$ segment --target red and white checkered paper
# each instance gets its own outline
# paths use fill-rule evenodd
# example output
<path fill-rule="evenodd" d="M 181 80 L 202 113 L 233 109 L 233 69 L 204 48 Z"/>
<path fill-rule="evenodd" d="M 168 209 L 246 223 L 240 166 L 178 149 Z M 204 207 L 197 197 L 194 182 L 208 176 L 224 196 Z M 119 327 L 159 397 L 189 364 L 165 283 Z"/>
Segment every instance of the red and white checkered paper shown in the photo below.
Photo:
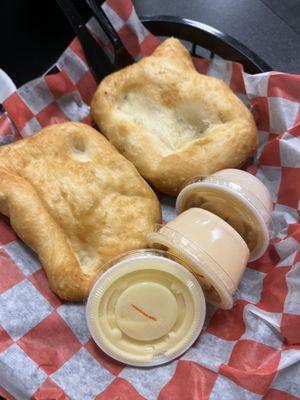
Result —
<path fill-rule="evenodd" d="M 300 233 L 299 214 L 300 180 L 300 76 L 275 72 L 252 75 L 244 73 L 241 65 L 216 58 L 212 60 L 194 60 L 199 72 L 222 78 L 252 110 L 260 133 L 260 145 L 253 164 L 247 169 L 262 180 L 271 191 L 274 204 L 273 218 L 274 234 L 268 250 L 260 260 L 249 264 L 239 289 L 239 297 L 232 310 L 226 311 L 209 308 L 205 328 L 196 343 L 180 358 L 164 366 L 144 369 L 127 366 L 113 360 L 96 347 L 87 329 L 83 304 L 64 303 L 51 292 L 44 272 L 35 254 L 16 237 L 9 224 L 8 218 L 1 216 L 0 223 L 0 393 L 8 399 L 61 400 L 67 399 L 130 400 L 154 399 L 165 400 L 239 399 L 290 400 L 300 398 Z M 59 73 L 37 79 L 23 86 L 3 103 L 8 113 L 22 137 L 33 134 L 43 126 L 69 120 L 78 120 L 90 123 L 89 104 L 96 86 L 79 43 L 76 38 L 58 60 Z M 108 0 L 104 6 L 105 10 L 131 54 L 136 58 L 150 54 L 159 42 L 140 23 L 130 0 Z M 7 117 L 0 119 L 0 133 L 1 145 L 20 139 L 11 126 Z M 174 200 L 161 195 L 165 221 L 175 217 Z M 111 53 L 107 40 L 93 18 L 88 25 L 101 44 Z"/>

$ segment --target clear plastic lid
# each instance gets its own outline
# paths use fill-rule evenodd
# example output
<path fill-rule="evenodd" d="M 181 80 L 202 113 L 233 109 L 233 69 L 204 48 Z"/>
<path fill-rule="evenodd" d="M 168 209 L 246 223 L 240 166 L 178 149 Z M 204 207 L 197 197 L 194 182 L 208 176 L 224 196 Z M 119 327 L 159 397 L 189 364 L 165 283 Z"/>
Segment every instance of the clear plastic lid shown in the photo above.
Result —
<path fill-rule="evenodd" d="M 147 239 L 149 247 L 161 249 L 168 253 L 193 273 L 202 287 L 206 300 L 210 303 L 220 308 L 227 309 L 233 308 L 234 300 L 238 299 L 237 287 L 236 283 L 232 280 L 230 276 L 218 262 L 202 248 L 181 233 L 165 225 L 156 224 L 152 232 L 147 233 Z"/>
<path fill-rule="evenodd" d="M 225 187 L 229 189 L 233 192 L 239 195 L 261 214 L 262 217 L 268 226 L 270 219 L 270 212 L 271 210 L 267 208 L 263 201 L 258 197 L 256 193 L 235 182 L 230 181 L 229 179 L 225 179 L 218 176 L 211 175 L 209 176 L 202 176 L 194 177 L 190 179 L 185 182 L 181 189 L 182 190 L 188 186 L 194 184 L 201 182 L 202 183 L 210 183 L 215 184 L 219 186 Z"/>
<path fill-rule="evenodd" d="M 97 278 L 90 291 L 86 306 L 86 316 L 89 329 L 93 338 L 99 347 L 108 355 L 124 363 L 136 366 L 153 366 L 168 362 L 179 356 L 188 349 L 200 334 L 205 318 L 206 306 L 203 292 L 196 278 L 184 267 L 164 251 L 150 249 L 127 253 L 115 260 L 113 265 Z"/>
<path fill-rule="evenodd" d="M 264 203 L 252 192 L 237 184 L 218 177 L 210 176 L 206 177 L 197 177 L 192 179 L 187 182 L 181 191 L 177 199 L 176 206 L 177 212 L 180 213 L 189 208 L 194 207 L 199 207 L 207 210 L 222 218 L 234 228 L 246 242 L 250 251 L 250 261 L 253 261 L 261 257 L 267 249 L 269 242 L 269 231 L 271 232 L 273 228 L 271 217 L 271 210 L 266 208 Z"/>

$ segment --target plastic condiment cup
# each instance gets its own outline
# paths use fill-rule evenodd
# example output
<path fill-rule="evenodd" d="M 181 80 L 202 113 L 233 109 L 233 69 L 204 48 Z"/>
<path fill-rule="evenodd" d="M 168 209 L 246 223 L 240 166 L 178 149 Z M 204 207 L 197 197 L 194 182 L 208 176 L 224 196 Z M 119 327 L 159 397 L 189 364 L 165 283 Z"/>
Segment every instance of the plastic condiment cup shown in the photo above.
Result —
<path fill-rule="evenodd" d="M 198 208 L 191 208 L 179 215 L 172 221 L 164 225 L 158 225 L 156 229 L 152 232 L 148 233 L 147 238 L 149 247 L 162 249 L 170 253 L 179 258 L 184 265 L 196 276 L 203 290 L 207 301 L 221 308 L 226 309 L 232 308 L 234 301 L 234 295 L 241 280 L 249 258 L 249 250 L 245 242 L 239 234 L 227 223 L 222 219 L 208 211 Z"/>
<path fill-rule="evenodd" d="M 103 273 L 95 282 L 92 287 L 87 301 L 86 312 L 88 326 L 92 336 L 99 347 L 108 355 L 124 363 L 136 366 L 152 366 L 169 362 L 183 353 L 191 346 L 200 333 L 205 319 L 206 305 L 203 292 L 196 278 L 185 268 L 163 251 L 151 250 L 143 250 L 129 253 L 114 261 L 112 266 Z"/>
<path fill-rule="evenodd" d="M 250 253 L 250 261 L 253 261 L 261 257 L 265 252 L 269 243 L 269 229 L 271 222 L 272 201 L 271 196 L 267 188 L 259 179 L 247 172 L 236 169 L 226 169 L 204 178 L 195 178 L 186 184 L 179 194 L 176 204 L 177 213 L 180 213 L 192 207 L 199 207 L 207 210 L 219 216 L 230 224 L 243 238 L 249 247 Z"/>

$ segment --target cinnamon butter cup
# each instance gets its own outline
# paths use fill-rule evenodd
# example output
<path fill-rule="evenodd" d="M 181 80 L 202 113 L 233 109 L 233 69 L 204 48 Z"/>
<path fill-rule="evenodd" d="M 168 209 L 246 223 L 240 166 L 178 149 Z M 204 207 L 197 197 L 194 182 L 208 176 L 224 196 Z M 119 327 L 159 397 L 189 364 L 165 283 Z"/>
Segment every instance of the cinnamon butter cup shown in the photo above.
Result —
<path fill-rule="evenodd" d="M 147 235 L 147 239 L 149 247 L 163 249 L 177 258 L 188 269 L 192 272 L 199 282 L 204 292 L 205 297 L 208 302 L 224 309 L 229 309 L 233 307 L 235 293 L 240 282 L 247 264 L 249 257 L 249 250 L 245 242 L 239 234 L 229 224 L 219 217 L 212 213 L 206 210 L 198 208 L 191 208 L 178 216 L 172 221 L 164 225 L 157 225 L 155 229 Z"/>
<path fill-rule="evenodd" d="M 209 211 L 217 215 L 233 227 L 245 241 L 250 251 L 250 256 L 249 261 L 253 261 L 261 257 L 267 249 L 269 244 L 269 230 L 272 224 L 271 221 L 272 201 L 270 193 L 264 184 L 256 177 L 244 171 L 236 169 L 225 169 L 207 177 L 199 177 L 187 182 L 179 194 L 177 200 L 176 205 L 177 213 L 179 214 L 188 209 L 194 207 L 198 207 Z"/>
<path fill-rule="evenodd" d="M 196 339 L 200 333 L 205 319 L 206 305 L 203 292 L 196 278 L 184 267 L 164 251 L 147 250 L 128 253 L 110 263 L 107 270 L 99 277 L 95 281 L 92 287 L 87 301 L 86 310 L 87 323 L 92 336 L 97 345 L 107 354 L 115 359 L 124 363 L 136 366 L 153 366 L 168 362 L 179 356 L 189 348 Z"/>

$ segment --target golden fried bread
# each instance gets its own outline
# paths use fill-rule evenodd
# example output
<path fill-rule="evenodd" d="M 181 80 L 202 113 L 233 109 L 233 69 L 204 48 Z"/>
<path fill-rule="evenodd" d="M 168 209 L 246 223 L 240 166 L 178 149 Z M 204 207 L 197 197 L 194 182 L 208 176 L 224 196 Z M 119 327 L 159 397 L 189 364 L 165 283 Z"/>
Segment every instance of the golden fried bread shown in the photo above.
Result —
<path fill-rule="evenodd" d="M 12 226 L 21 239 L 36 251 L 45 269 L 52 290 L 62 299 L 73 300 L 82 300 L 87 293 L 89 285 L 95 274 L 107 261 L 123 252 L 146 246 L 145 235 L 154 224 L 161 221 L 160 207 L 156 196 L 131 163 L 127 160 L 98 132 L 85 124 L 69 122 L 44 128 L 40 132 L 33 136 L 0 148 L 0 212 L 9 216 Z"/>
<path fill-rule="evenodd" d="M 199 175 L 207 175 L 221 169 L 239 167 L 252 155 L 258 145 L 258 133 L 251 113 L 223 81 L 200 74 L 194 68 L 191 57 L 185 47 L 177 39 L 171 38 L 163 42 L 150 57 L 146 57 L 134 64 L 110 75 L 101 82 L 94 96 L 91 106 L 92 115 L 100 129 L 125 157 L 134 163 L 140 173 L 160 191 L 173 195 L 177 194 L 183 182 L 192 177 Z"/>

